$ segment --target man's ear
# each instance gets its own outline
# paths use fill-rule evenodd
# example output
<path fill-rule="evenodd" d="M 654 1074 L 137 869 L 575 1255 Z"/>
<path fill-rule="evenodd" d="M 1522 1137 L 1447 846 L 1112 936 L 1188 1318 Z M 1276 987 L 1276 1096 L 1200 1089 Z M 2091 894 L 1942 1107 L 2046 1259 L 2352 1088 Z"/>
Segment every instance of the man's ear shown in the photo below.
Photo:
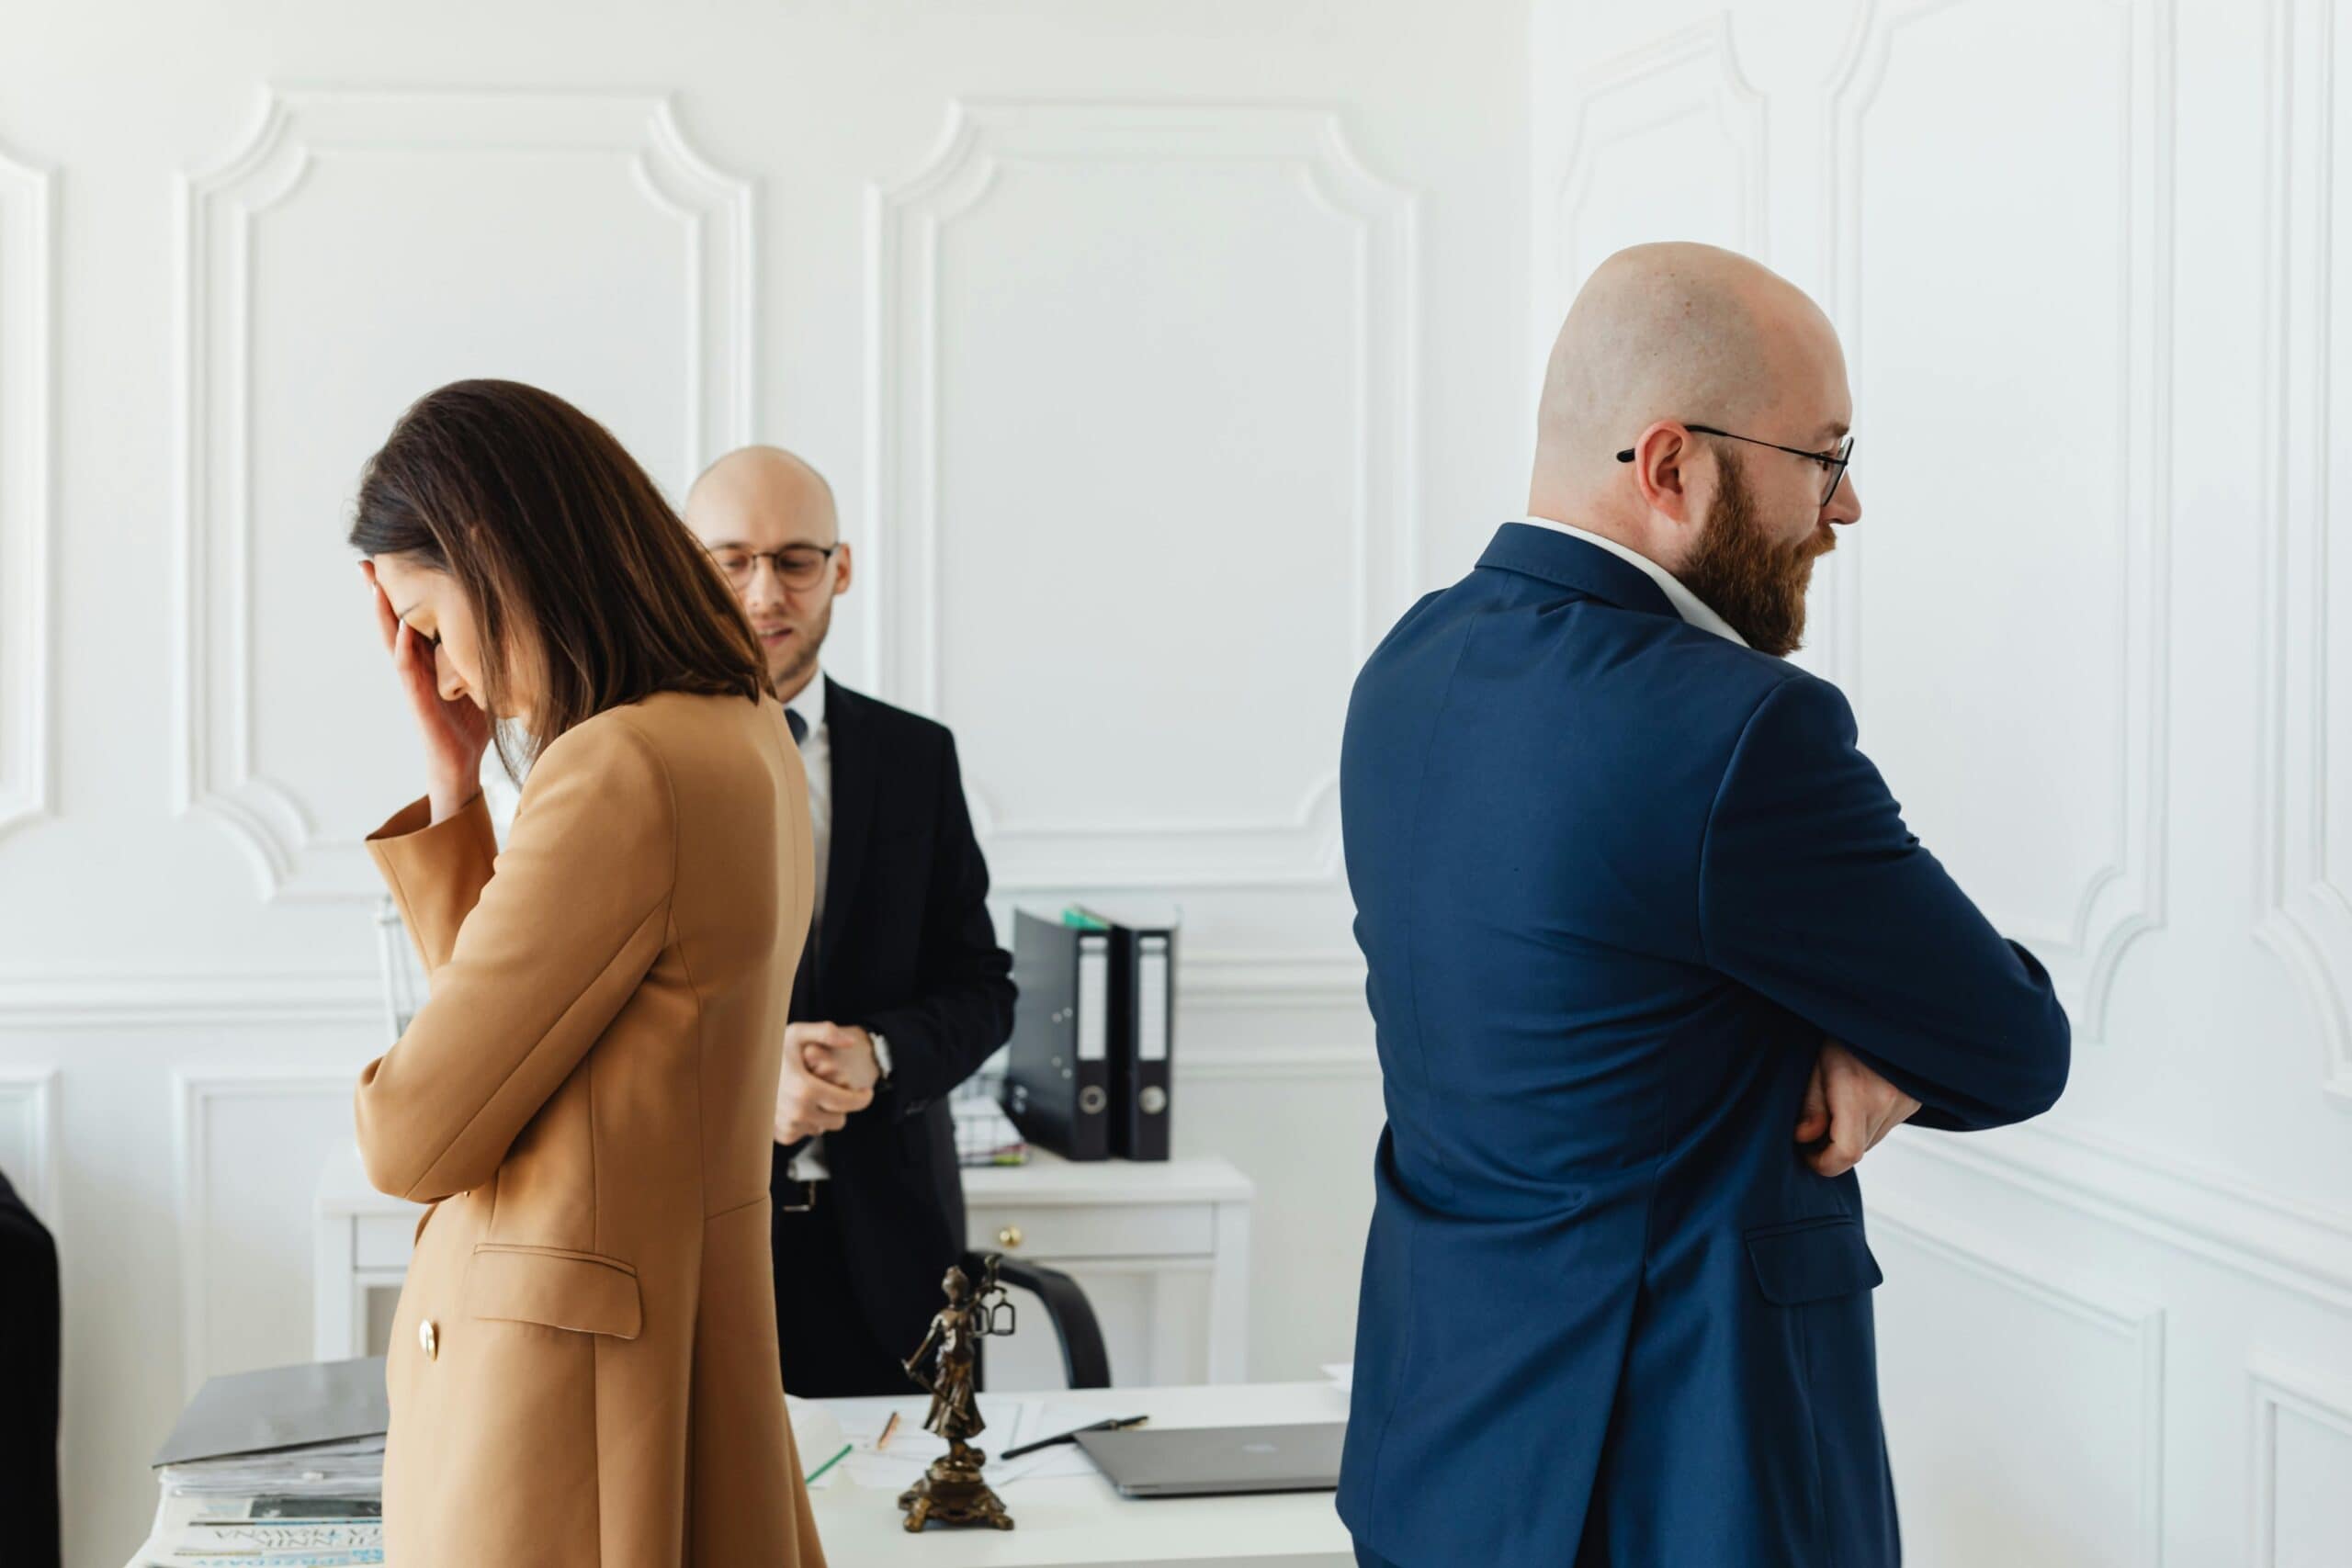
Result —
<path fill-rule="evenodd" d="M 1689 466 L 1697 454 L 1697 446 L 1686 428 L 1673 421 L 1657 421 L 1643 431 L 1634 446 L 1632 464 L 1636 489 L 1648 508 L 1679 523 L 1690 523 L 1692 504 L 1689 490 Z"/>
<path fill-rule="evenodd" d="M 838 596 L 848 592 L 854 577 L 852 549 L 848 542 L 842 541 L 839 545 L 834 560 L 836 577 L 834 594 Z"/>

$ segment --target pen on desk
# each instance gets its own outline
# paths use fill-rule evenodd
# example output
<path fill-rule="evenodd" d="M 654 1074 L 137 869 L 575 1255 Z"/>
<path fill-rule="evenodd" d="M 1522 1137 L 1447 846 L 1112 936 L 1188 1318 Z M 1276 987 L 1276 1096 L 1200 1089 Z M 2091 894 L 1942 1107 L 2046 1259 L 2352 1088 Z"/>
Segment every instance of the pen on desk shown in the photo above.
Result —
<path fill-rule="evenodd" d="M 854 1445 L 845 1444 L 840 1450 L 804 1478 L 804 1486 L 813 1484 L 853 1451 Z"/>
<path fill-rule="evenodd" d="M 900 1422 L 900 1414 L 893 1410 L 876 1442 L 876 1450 L 877 1453 L 885 1450 L 894 1435 Z"/>
<path fill-rule="evenodd" d="M 1126 1429 L 1145 1424 L 1149 1418 L 1147 1415 L 1130 1417 L 1108 1419 L 1039 1440 L 1003 1450 L 1000 1458 L 1007 1461 L 1052 1446 L 1073 1441 L 1080 1433 Z"/>

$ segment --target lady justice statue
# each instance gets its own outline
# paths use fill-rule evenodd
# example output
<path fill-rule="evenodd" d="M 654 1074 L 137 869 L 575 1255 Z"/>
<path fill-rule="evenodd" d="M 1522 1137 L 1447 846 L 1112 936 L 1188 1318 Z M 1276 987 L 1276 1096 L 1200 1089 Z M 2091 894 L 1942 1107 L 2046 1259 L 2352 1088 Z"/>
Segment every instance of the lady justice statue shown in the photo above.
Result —
<path fill-rule="evenodd" d="M 949 1453 L 932 1464 L 926 1475 L 899 1499 L 908 1532 L 920 1532 L 931 1519 L 948 1525 L 986 1525 L 1001 1530 L 1015 1528 L 999 1498 L 980 1477 L 986 1455 L 967 1441 L 986 1429 L 976 1403 L 975 1364 L 980 1337 L 1012 1332 L 1012 1309 L 997 1279 L 998 1257 L 988 1258 L 980 1288 L 976 1293 L 960 1269 L 950 1268 L 943 1282 L 948 1303 L 935 1315 L 922 1343 L 903 1364 L 914 1382 L 933 1395 L 925 1428 L 949 1440 Z M 924 1359 L 935 1351 L 935 1371 L 928 1379 L 921 1369 Z"/>

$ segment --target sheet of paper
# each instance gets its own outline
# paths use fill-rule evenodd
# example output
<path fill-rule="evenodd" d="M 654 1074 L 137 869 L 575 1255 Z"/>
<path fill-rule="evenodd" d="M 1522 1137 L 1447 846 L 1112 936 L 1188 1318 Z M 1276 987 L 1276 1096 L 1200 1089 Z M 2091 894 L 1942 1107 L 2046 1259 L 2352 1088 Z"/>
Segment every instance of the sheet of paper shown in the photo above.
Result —
<path fill-rule="evenodd" d="M 989 1456 L 982 1473 L 991 1486 L 1001 1489 L 1030 1480 L 1092 1474 L 1092 1462 L 1073 1444 L 1056 1445 L 1011 1461 L 997 1457 L 1004 1450 L 1084 1427 L 1102 1418 L 1097 1410 L 1054 1401 L 1051 1397 L 1009 1398 L 982 1396 L 981 1413 L 989 1427 L 974 1443 Z M 904 1491 L 920 1480 L 931 1463 L 947 1454 L 948 1443 L 922 1427 L 918 1420 L 902 1417 L 886 1450 L 876 1448 L 888 1415 L 875 1415 L 842 1420 L 843 1437 L 854 1446 L 850 1456 L 815 1483 L 821 1490 L 843 1474 L 862 1489 Z"/>

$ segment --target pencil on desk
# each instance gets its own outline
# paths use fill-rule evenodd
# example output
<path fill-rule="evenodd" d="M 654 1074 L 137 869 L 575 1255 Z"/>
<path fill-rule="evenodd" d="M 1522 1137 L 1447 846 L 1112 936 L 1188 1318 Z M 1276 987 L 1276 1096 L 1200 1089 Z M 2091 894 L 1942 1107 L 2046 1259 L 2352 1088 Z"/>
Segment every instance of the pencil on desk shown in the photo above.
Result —
<path fill-rule="evenodd" d="M 804 1478 L 804 1486 L 814 1483 L 853 1451 L 854 1445 L 844 1444 L 842 1448 L 831 1458 Z"/>
<path fill-rule="evenodd" d="M 894 1411 L 890 1415 L 876 1443 L 876 1451 L 879 1452 L 886 1449 L 895 1433 L 900 1420 L 899 1413 Z"/>

